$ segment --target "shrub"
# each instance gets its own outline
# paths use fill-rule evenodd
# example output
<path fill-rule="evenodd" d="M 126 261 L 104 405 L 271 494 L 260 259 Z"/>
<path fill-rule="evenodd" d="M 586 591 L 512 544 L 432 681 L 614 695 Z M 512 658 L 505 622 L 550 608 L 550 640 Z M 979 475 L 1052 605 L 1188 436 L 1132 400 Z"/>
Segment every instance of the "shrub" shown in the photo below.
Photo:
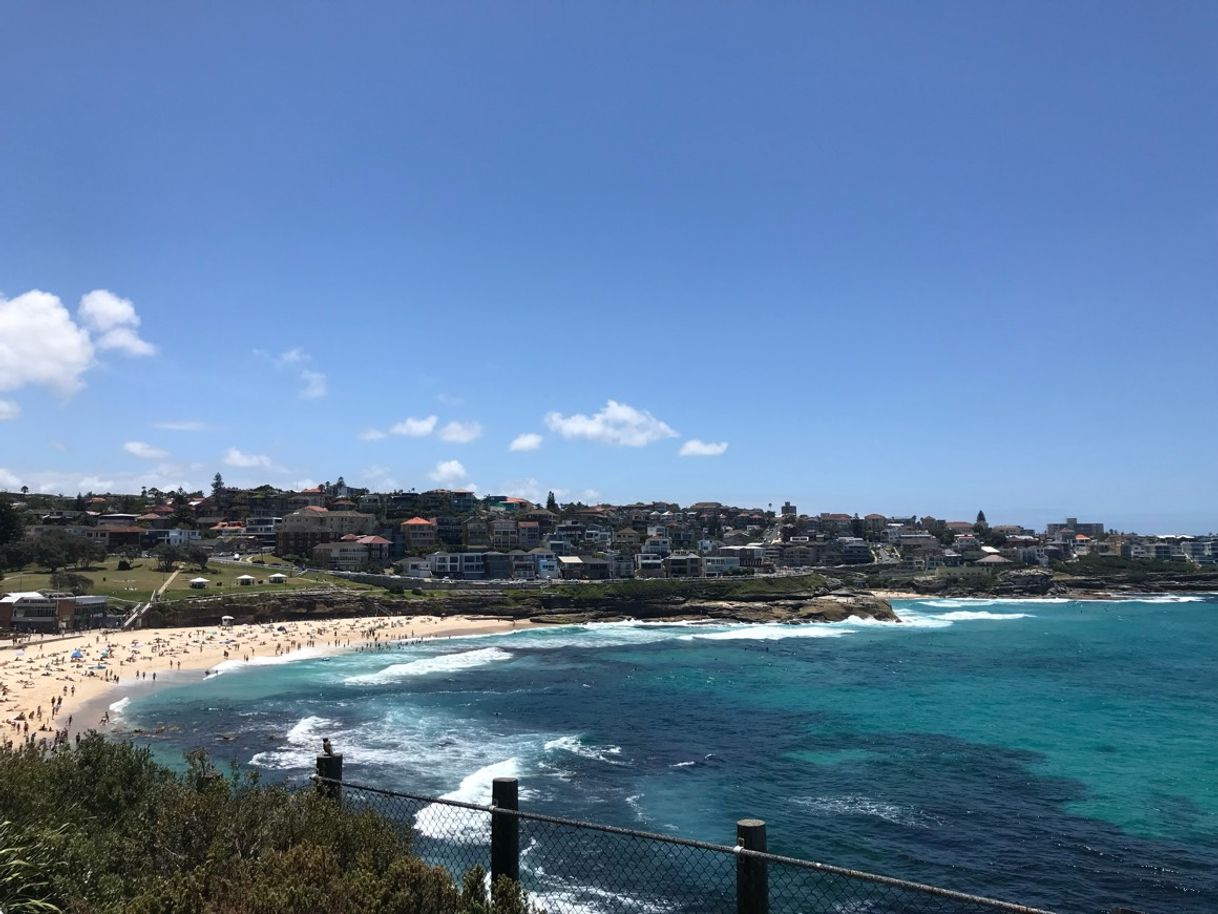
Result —
<path fill-rule="evenodd" d="M 303 911 L 355 914 L 531 914 L 522 890 L 511 881 L 497 880 L 487 900 L 484 873 L 471 871 L 459 892 L 449 874 L 410 855 L 409 837 L 372 811 L 343 808 L 309 790 L 296 791 L 261 784 L 255 774 L 220 775 L 201 752 L 188 756 L 185 772 L 177 774 L 153 761 L 148 750 L 111 743 L 92 733 L 75 749 L 47 758 L 29 750 L 0 750 L 5 776 L 0 785 L 0 910 L 30 913 L 63 910 L 76 914 L 296 914 Z"/>

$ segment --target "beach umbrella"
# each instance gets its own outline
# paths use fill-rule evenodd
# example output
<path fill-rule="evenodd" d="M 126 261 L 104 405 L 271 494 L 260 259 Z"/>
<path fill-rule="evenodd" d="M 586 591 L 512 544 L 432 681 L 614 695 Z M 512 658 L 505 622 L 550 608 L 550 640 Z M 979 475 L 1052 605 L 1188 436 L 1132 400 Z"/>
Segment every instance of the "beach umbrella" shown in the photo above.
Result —
<path fill-rule="evenodd" d="M 76 660 L 83 659 L 83 653 L 78 649 L 71 652 L 70 659 Z"/>

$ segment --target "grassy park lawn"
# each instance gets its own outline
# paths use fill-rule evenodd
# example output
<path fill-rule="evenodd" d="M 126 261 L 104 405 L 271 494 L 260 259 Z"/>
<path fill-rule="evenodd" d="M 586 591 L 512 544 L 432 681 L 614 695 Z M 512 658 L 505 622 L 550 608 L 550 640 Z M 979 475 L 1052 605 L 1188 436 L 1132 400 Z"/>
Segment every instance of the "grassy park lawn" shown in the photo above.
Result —
<path fill-rule="evenodd" d="M 284 584 L 269 584 L 266 579 L 278 569 L 269 566 L 220 564 L 212 562 L 204 573 L 195 566 L 179 566 L 178 574 L 163 596 L 168 601 L 234 592 L 239 594 L 312 588 L 329 585 L 347 586 L 348 582 L 327 576 L 298 578 L 290 577 Z M 93 582 L 88 593 L 133 603 L 147 601 L 152 593 L 164 583 L 170 574 L 158 571 L 155 559 L 135 559 L 130 570 L 117 571 L 118 558 L 110 555 L 104 562 L 83 572 L 69 569 L 69 573 L 82 575 Z M 50 575 L 47 571 L 27 569 L 23 572 L 9 572 L 0 583 L 0 592 L 51 589 Z M 191 589 L 188 582 L 195 577 L 208 578 L 209 586 L 203 589 Z M 240 586 L 236 579 L 243 574 L 251 574 L 257 581 L 252 585 Z"/>

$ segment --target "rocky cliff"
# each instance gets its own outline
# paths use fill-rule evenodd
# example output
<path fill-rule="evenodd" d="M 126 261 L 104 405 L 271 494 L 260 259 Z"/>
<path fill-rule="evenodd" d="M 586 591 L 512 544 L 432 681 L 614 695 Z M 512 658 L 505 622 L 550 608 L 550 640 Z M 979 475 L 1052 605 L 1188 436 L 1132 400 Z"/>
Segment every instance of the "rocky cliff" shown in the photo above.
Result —
<path fill-rule="evenodd" d="M 847 592 L 823 593 L 823 587 L 794 586 L 787 592 L 740 594 L 727 589 L 720 600 L 714 589 L 692 583 L 688 593 L 673 587 L 655 588 L 655 592 L 613 592 L 613 584 L 600 589 L 588 588 L 586 594 L 576 587 L 563 592 L 482 591 L 413 596 L 335 591 L 329 594 L 274 594 L 263 597 L 223 598 L 167 604 L 150 624 L 177 625 L 218 625 L 222 616 L 231 615 L 240 623 L 389 615 L 469 615 L 532 620 L 538 622 L 580 622 L 630 619 L 680 621 L 700 619 L 747 622 L 830 622 L 858 617 L 900 622 L 887 601 L 870 595 Z"/>

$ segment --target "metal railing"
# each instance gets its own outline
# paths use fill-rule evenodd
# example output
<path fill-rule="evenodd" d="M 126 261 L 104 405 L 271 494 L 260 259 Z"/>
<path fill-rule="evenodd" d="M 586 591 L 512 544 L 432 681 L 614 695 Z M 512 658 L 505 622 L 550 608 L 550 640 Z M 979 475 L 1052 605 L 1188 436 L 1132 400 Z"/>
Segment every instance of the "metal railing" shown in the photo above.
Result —
<path fill-rule="evenodd" d="M 1041 909 L 831 865 L 768 853 L 765 822 L 747 818 L 736 822 L 736 845 L 724 845 L 552 816 L 519 809 L 519 786 L 515 778 L 495 778 L 490 805 L 389 790 L 342 780 L 342 755 L 321 755 L 317 759 L 316 790 L 349 807 L 370 808 L 410 833 L 411 849 L 430 864 L 443 866 L 458 880 L 474 867 L 518 881 L 534 910 L 551 914 L 598 914 L 602 912 L 718 914 L 866 914 L 1051 914 Z"/>

